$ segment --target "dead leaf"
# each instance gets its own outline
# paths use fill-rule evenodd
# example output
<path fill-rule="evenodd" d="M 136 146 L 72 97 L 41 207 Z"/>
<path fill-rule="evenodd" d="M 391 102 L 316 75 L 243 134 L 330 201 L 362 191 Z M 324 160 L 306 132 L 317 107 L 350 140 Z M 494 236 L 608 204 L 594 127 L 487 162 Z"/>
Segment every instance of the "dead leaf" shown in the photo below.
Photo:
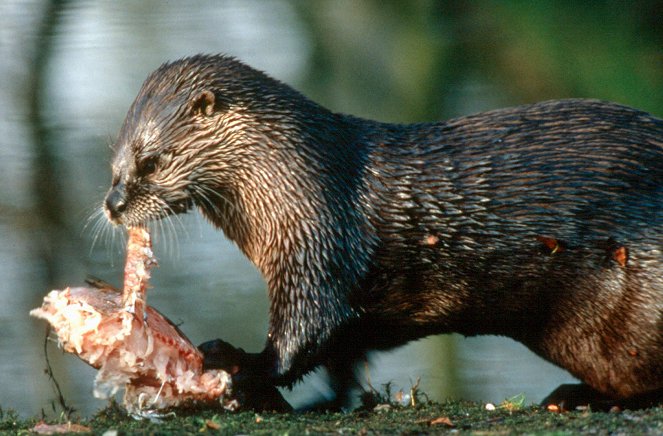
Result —
<path fill-rule="evenodd" d="M 221 427 L 220 423 L 216 422 L 217 421 L 209 420 L 210 419 L 206 420 L 205 424 L 208 429 L 215 430 L 219 430 Z"/>
<path fill-rule="evenodd" d="M 77 433 L 87 433 L 93 430 L 89 427 L 78 424 L 73 423 L 57 424 L 48 424 L 42 421 L 34 426 L 31 431 L 38 434 L 50 435 L 54 434 Z"/>
<path fill-rule="evenodd" d="M 436 425 L 442 425 L 448 427 L 454 427 L 454 425 L 449 418 L 445 416 L 446 417 L 440 417 L 433 419 L 429 421 L 429 425 L 433 426 Z"/>
<path fill-rule="evenodd" d="M 548 254 L 553 255 L 557 253 L 560 253 L 564 251 L 566 247 L 565 243 L 554 238 L 547 237 L 543 236 L 536 236 L 536 239 L 544 245 L 547 249 Z"/>
<path fill-rule="evenodd" d="M 629 256 L 628 253 L 628 249 L 623 246 L 619 246 L 613 253 L 613 258 L 621 267 L 625 267 L 627 264 Z"/>

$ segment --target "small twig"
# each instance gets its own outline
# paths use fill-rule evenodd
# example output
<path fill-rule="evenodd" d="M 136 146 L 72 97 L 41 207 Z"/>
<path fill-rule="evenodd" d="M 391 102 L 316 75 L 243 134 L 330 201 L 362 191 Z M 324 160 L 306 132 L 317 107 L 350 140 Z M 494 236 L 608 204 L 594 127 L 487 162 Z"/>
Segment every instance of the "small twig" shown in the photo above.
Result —
<path fill-rule="evenodd" d="M 52 383 L 57 399 L 57 401 L 60 406 L 68 419 L 70 419 L 71 415 L 76 411 L 76 409 L 67 405 L 61 389 L 59 384 L 53 372 L 48 353 L 48 346 L 49 338 L 51 330 L 50 324 L 47 324 L 46 332 L 43 347 L 46 364 L 45 372 L 49 378 Z"/>
<path fill-rule="evenodd" d="M 410 393 L 410 402 L 412 407 L 416 407 L 418 399 L 417 398 L 419 394 L 419 390 L 420 378 L 419 376 L 415 384 L 411 386 Z"/>

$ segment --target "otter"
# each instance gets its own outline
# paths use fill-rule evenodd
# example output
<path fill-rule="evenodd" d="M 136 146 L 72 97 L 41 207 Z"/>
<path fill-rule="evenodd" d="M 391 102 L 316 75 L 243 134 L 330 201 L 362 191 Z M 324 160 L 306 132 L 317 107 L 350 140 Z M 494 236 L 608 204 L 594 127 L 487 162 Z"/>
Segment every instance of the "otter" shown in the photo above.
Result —
<path fill-rule="evenodd" d="M 663 121 L 647 113 L 614 103 L 579 99 L 551 101 L 476 114 L 441 122 L 401 125 L 368 120 L 327 110 L 283 83 L 226 55 L 198 55 L 162 65 L 146 79 L 121 128 L 112 163 L 112 185 L 103 203 L 107 217 L 115 225 L 135 226 L 196 208 L 240 248 L 266 279 L 270 304 L 269 330 L 264 351 L 249 354 L 219 339 L 201 345 L 208 366 L 232 370 L 238 386 L 289 386 L 321 364 L 347 377 L 354 362 L 369 351 L 388 349 L 428 335 L 456 332 L 467 336 L 487 334 L 508 336 L 582 380 L 581 390 L 611 402 L 643 396 L 662 400 L 663 381 Z"/>

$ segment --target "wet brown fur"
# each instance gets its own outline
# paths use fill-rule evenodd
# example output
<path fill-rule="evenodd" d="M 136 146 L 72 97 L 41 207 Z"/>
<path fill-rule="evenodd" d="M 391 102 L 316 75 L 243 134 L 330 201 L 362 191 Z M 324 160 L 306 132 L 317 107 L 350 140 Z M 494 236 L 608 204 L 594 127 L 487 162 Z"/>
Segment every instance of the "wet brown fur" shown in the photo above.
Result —
<path fill-rule="evenodd" d="M 608 398 L 624 398 L 663 388 L 663 121 L 640 111 L 611 103 L 588 100 L 562 100 L 493 111 L 437 123 L 406 125 L 386 124 L 330 112 L 285 85 L 227 56 L 197 56 L 163 65 L 146 80 L 123 125 L 113 164 L 113 184 L 106 201 L 107 216 L 115 223 L 130 225 L 185 211 L 195 205 L 242 250 L 260 270 L 268 284 L 271 317 L 267 345 L 260 361 L 265 375 L 277 384 L 290 384 L 319 364 L 350 361 L 368 350 L 389 348 L 426 335 L 451 332 L 506 335 L 523 343 L 539 355 L 563 367 Z"/>

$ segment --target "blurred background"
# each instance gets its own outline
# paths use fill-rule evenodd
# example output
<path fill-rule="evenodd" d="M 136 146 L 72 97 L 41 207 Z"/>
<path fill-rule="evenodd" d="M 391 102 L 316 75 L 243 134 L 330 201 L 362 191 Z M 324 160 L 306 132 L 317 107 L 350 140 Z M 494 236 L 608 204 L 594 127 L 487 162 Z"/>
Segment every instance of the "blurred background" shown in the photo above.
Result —
<path fill-rule="evenodd" d="M 147 74 L 165 61 L 200 52 L 231 54 L 287 83 L 332 110 L 393 122 L 438 120 L 500 107 L 566 97 L 587 97 L 616 101 L 663 116 L 663 1 L 604 2 L 540 1 L 460 2 L 361 0 L 317 1 L 253 0 L 141 2 L 2 0 L 0 8 L 0 296 L 0 407 L 25 414 L 59 414 L 54 387 L 45 372 L 44 341 L 46 325 L 27 316 L 49 290 L 82 283 L 87 273 L 120 284 L 124 251 L 120 232 L 112 232 L 95 216 L 110 181 L 110 149 L 128 108 Z M 176 236 L 167 231 L 158 233 L 154 247 L 161 264 L 154 274 L 150 303 L 179 323 L 195 344 L 218 336 L 251 352 L 262 349 L 267 328 L 267 298 L 261 277 L 233 246 L 194 212 L 175 224 Z M 388 353 L 374 354 L 364 375 L 377 388 L 390 381 L 394 390 L 407 390 L 421 377 L 420 388 L 432 399 L 461 398 L 495 402 L 523 392 L 529 402 L 539 401 L 559 384 L 574 379 L 511 340 L 496 337 L 464 338 L 455 335 L 429 338 Z M 106 405 L 92 396 L 93 370 L 72 356 L 64 355 L 51 342 L 48 354 L 67 403 L 86 416 Z M 285 395 L 294 405 L 328 394 L 323 373 L 315 373 Z"/>

